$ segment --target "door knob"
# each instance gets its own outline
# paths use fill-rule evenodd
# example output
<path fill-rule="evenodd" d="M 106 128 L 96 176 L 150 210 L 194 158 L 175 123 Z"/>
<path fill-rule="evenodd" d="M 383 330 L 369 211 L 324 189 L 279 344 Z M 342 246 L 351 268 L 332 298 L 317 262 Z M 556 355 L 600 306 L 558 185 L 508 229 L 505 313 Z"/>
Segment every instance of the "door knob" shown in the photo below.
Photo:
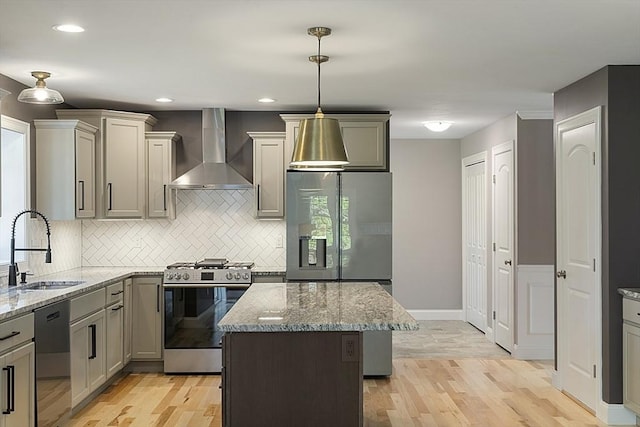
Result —
<path fill-rule="evenodd" d="M 566 272 L 565 270 L 561 270 L 556 273 L 557 278 L 561 278 L 566 279 Z"/>
<path fill-rule="evenodd" d="M 512 265 L 512 261 L 510 260 L 505 260 L 504 263 L 506 265 Z"/>

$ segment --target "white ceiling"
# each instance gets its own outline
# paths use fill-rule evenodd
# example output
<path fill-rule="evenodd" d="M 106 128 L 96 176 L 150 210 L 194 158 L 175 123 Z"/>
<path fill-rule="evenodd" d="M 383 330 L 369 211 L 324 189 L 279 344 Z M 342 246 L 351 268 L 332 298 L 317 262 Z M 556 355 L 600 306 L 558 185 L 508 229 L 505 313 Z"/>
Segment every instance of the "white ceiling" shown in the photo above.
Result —
<path fill-rule="evenodd" d="M 553 92 L 609 64 L 640 64 L 640 0 L 173 0 L 0 0 L 0 73 L 31 86 L 35 82 L 29 72 L 39 69 L 53 73 L 47 84 L 62 93 L 68 103 L 81 108 L 112 108 L 138 111 L 199 109 L 211 106 L 242 110 L 313 110 L 316 102 L 316 68 L 306 58 L 316 53 L 317 40 L 305 32 L 309 26 L 329 26 L 334 34 L 322 39 L 322 52 L 332 59 L 322 66 L 322 103 L 324 110 L 373 109 L 392 111 L 391 138 L 461 138 L 515 111 L 551 116 Z M 438 135 L 421 126 L 424 120 L 454 120 L 451 129 Z M 68 34 L 52 31 L 51 26 L 62 23 L 77 23 L 87 29 L 83 34 Z M 174 103 L 163 106 L 153 101 L 161 95 L 176 99 Z M 266 106 L 256 100 L 266 95 L 279 102 Z"/>

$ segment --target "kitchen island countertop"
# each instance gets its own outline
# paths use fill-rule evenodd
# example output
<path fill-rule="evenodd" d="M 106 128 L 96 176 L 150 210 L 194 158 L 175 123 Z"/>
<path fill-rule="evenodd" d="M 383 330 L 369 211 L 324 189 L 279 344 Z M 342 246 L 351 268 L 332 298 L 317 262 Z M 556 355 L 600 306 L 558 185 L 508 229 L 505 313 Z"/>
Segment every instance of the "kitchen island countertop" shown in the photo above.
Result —
<path fill-rule="evenodd" d="M 219 323 L 219 328 L 226 332 L 299 332 L 322 331 L 418 330 L 418 324 L 395 299 L 376 283 L 370 282 L 332 282 L 291 283 L 264 283 L 252 285 Z"/>

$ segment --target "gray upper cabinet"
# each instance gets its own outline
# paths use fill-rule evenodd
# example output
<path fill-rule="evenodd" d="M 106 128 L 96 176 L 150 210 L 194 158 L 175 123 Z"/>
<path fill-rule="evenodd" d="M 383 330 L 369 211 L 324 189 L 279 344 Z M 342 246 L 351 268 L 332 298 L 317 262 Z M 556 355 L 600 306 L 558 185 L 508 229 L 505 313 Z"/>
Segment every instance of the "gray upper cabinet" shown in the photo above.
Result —
<path fill-rule="evenodd" d="M 388 145 L 387 128 L 390 114 L 378 114 L 326 114 L 325 117 L 338 119 L 349 161 L 349 165 L 345 166 L 345 170 L 388 170 Z M 308 118 L 313 118 L 313 114 L 280 114 L 281 118 L 286 122 L 285 156 L 285 166 L 289 165 L 298 133 L 300 120 Z"/>
<path fill-rule="evenodd" d="M 51 220 L 69 220 L 77 218 L 95 218 L 95 135 L 98 129 L 88 124 L 78 120 L 35 120 L 36 134 L 36 179 L 37 209 Z"/>
<path fill-rule="evenodd" d="M 285 132 L 247 132 L 253 140 L 253 176 L 255 196 L 255 217 L 260 218 L 282 218 L 284 214 L 284 156 Z"/>
<path fill-rule="evenodd" d="M 175 177 L 176 173 L 176 143 L 181 139 L 180 135 L 175 132 L 167 132 L 158 131 L 154 132 L 146 132 L 147 166 L 147 177 L 146 175 L 148 218 L 175 218 L 175 207 L 176 203 L 175 190 L 168 189 L 168 186 Z"/>
<path fill-rule="evenodd" d="M 145 216 L 146 200 L 146 143 L 145 134 L 157 121 L 152 115 L 99 109 L 81 110 L 67 109 L 55 111 L 59 119 L 74 119 L 81 120 L 98 128 L 96 135 L 96 156 L 95 169 L 96 191 L 96 218 L 141 218 Z"/>

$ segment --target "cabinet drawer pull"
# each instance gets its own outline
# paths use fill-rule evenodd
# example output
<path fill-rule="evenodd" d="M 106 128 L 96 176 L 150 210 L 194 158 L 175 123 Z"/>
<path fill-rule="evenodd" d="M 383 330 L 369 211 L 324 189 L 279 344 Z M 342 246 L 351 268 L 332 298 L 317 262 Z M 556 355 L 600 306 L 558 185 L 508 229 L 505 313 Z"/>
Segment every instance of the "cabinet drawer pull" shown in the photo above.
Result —
<path fill-rule="evenodd" d="M 123 290 L 120 290 L 116 292 L 112 292 L 111 295 L 114 296 L 118 295 L 124 292 Z"/>
<path fill-rule="evenodd" d="M 118 306 L 111 309 L 111 311 L 117 311 L 123 308 L 125 306 L 121 305 L 118 305 Z"/>
<path fill-rule="evenodd" d="M 10 334 L 3 337 L 0 337 L 0 341 L 3 341 L 7 339 L 11 338 L 20 334 L 22 332 L 18 331 L 14 331 L 10 333 Z"/>

